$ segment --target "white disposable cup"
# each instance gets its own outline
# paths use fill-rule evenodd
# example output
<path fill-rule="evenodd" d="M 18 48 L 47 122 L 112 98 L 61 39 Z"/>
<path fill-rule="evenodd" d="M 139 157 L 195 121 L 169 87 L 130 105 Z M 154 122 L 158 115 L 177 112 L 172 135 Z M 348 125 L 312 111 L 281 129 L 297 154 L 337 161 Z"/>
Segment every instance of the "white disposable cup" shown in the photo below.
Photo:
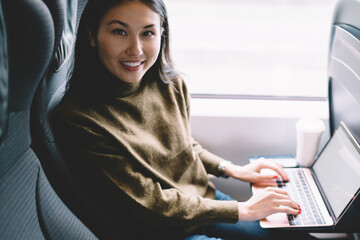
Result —
<path fill-rule="evenodd" d="M 298 165 L 302 167 L 310 167 L 313 163 L 315 159 L 318 150 L 319 144 L 322 134 L 325 130 L 325 126 L 322 120 L 316 118 L 308 117 L 304 117 L 299 120 L 296 125 L 297 135 L 296 158 Z"/>

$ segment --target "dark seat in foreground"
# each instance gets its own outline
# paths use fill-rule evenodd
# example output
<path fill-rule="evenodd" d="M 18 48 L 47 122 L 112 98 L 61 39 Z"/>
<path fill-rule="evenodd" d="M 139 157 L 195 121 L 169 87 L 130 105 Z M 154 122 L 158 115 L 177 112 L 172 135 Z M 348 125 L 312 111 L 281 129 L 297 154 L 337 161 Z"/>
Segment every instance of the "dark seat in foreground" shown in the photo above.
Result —
<path fill-rule="evenodd" d="M 7 132 L 0 147 L 0 239 L 97 239 L 92 233 L 62 202 L 49 183 L 37 157 L 30 146 L 32 139 L 30 132 L 30 109 L 37 86 L 48 68 L 54 47 L 54 30 L 52 17 L 46 5 L 40 0 L 5 0 L 0 2 L 0 37 L 1 53 L 8 52 L 10 70 L 8 75 L 6 71 L 1 72 L 2 81 L 6 78 L 9 88 L 1 86 L 0 99 L 6 99 L 9 94 L 7 109 L 1 112 L 1 119 L 5 119 L 8 124 Z M 7 54 L 1 54 L 0 63 L 7 62 Z"/>
<path fill-rule="evenodd" d="M 334 13 L 332 24 L 330 44 L 328 64 L 329 92 L 330 128 L 332 134 L 341 121 L 343 121 L 354 135 L 358 142 L 360 142 L 360 0 L 342 0 L 337 3 Z M 353 215 L 349 217 L 352 226 L 343 226 L 355 231 L 360 232 L 360 201 L 357 201 L 353 206 L 351 211 Z"/>

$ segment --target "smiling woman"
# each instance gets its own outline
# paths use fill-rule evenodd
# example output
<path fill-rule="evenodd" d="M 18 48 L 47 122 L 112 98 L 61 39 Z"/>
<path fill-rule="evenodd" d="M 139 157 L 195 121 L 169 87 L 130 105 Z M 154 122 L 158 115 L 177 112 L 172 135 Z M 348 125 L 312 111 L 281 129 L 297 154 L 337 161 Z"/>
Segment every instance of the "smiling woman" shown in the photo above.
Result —
<path fill-rule="evenodd" d="M 196 234 L 203 234 L 203 240 L 213 236 L 228 239 L 250 238 L 269 239 L 290 238 L 291 232 L 280 232 L 262 229 L 256 220 L 277 212 L 292 214 L 301 214 L 300 206 L 290 198 L 285 191 L 273 188 L 254 194 L 248 201 L 239 202 L 218 191 L 210 180 L 209 175 L 229 177 L 246 182 L 256 182 L 264 180 L 274 180 L 274 176 L 260 174 L 261 169 L 266 168 L 274 170 L 284 179 L 288 178 L 281 165 L 268 161 L 261 161 L 243 166 L 236 165 L 207 151 L 191 136 L 190 121 L 190 97 L 185 82 L 172 68 L 169 50 L 169 29 L 167 23 L 167 15 L 162 0 L 149 1 L 109 0 L 90 0 L 84 11 L 80 25 L 75 52 L 75 68 L 67 91 L 54 113 L 54 132 L 65 157 L 65 161 L 74 176 L 97 202 L 100 208 L 115 226 L 121 226 L 129 239 L 194 239 Z M 309 237 L 305 233 L 296 235 L 303 239 Z M 141 231 L 135 231 L 140 224 Z"/>
<path fill-rule="evenodd" d="M 97 47 L 98 55 L 101 62 L 112 74 L 121 80 L 128 83 L 140 81 L 145 74 L 155 62 L 160 52 L 161 34 L 161 21 L 160 16 L 145 5 L 141 3 L 136 3 L 129 2 L 115 7 L 109 10 L 101 21 L 99 27 L 96 37 L 90 30 L 90 43 L 92 47 Z"/>
<path fill-rule="evenodd" d="M 138 82 L 144 75 L 149 76 L 158 76 L 164 81 L 168 81 L 177 75 L 172 66 L 172 60 L 169 53 L 169 30 L 165 7 L 157 1 L 146 1 L 145 4 L 140 1 L 125 1 L 120 7 L 119 1 L 106 0 L 103 5 L 89 1 L 87 9 L 93 9 L 95 4 L 97 9 L 90 14 L 83 14 L 77 36 L 74 67 L 69 73 L 70 80 L 67 86 L 68 91 L 75 91 L 81 95 L 95 95 L 100 82 L 95 76 L 102 76 L 98 73 L 104 73 L 104 66 L 114 76 L 118 77 L 125 83 Z M 125 5 L 129 8 L 136 9 L 136 15 L 131 15 L 131 12 L 123 10 Z M 82 91 L 85 85 L 89 91 Z M 139 21 L 135 20 L 139 17 Z M 132 74 L 124 74 L 127 72 Z"/>

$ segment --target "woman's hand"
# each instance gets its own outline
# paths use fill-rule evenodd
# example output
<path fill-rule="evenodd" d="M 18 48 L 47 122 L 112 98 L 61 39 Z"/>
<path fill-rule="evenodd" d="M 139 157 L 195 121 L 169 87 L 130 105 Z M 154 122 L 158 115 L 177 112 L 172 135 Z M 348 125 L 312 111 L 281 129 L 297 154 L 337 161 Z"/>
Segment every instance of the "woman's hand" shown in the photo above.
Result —
<path fill-rule="evenodd" d="M 239 202 L 239 220 L 246 221 L 250 221 L 259 220 L 268 216 L 272 214 L 281 212 L 282 213 L 292 214 L 296 215 L 301 213 L 301 209 L 299 205 L 292 200 L 290 198 L 286 191 L 278 188 L 269 187 L 258 191 L 246 202 Z"/>
<path fill-rule="evenodd" d="M 272 180 L 277 178 L 279 176 L 275 175 L 270 175 L 260 174 L 261 169 L 269 169 L 273 170 L 279 174 L 283 180 L 288 181 L 289 179 L 282 166 L 279 164 L 269 160 L 258 160 L 258 161 L 248 164 L 244 166 L 234 165 L 230 165 L 226 166 L 225 173 L 227 175 L 243 181 L 254 183 L 264 181 Z"/>

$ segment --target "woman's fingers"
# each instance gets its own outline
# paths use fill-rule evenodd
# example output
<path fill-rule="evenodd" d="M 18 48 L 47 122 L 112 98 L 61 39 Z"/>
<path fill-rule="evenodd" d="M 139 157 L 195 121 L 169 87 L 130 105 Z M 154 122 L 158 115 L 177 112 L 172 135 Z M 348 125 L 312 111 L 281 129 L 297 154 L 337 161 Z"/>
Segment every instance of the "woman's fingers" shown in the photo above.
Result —
<path fill-rule="evenodd" d="M 271 188 L 268 190 L 273 191 L 274 191 L 274 198 L 272 202 L 275 205 L 274 208 L 277 212 L 287 213 L 288 214 L 292 214 L 296 215 L 301 213 L 301 209 L 300 205 L 293 201 L 285 190 L 277 188 Z"/>
<path fill-rule="evenodd" d="M 272 162 L 272 164 L 267 164 L 267 168 L 268 168 L 278 173 L 283 180 L 288 181 L 289 181 L 289 177 L 288 176 L 284 170 L 281 164 Z"/>
<path fill-rule="evenodd" d="M 266 181 L 264 182 L 272 181 L 276 180 L 278 177 L 278 176 L 274 174 L 275 175 L 261 175 L 261 173 L 258 177 L 257 181 Z"/>
<path fill-rule="evenodd" d="M 276 181 L 272 179 L 273 180 L 267 180 L 261 181 L 254 183 L 253 184 L 254 187 L 258 188 L 273 187 L 277 187 L 278 185 Z"/>
<path fill-rule="evenodd" d="M 288 175 L 287 175 L 282 166 L 282 165 L 273 161 L 266 160 L 262 160 L 258 162 L 260 170 L 262 169 L 266 169 L 267 168 L 272 170 L 276 172 L 283 180 L 288 181 L 289 179 Z M 277 175 L 272 175 L 274 176 L 266 176 L 269 178 L 274 177 Z"/>
<path fill-rule="evenodd" d="M 268 187 L 257 192 L 245 203 L 241 203 L 241 210 L 239 207 L 239 220 L 256 220 L 261 219 L 275 213 L 279 213 L 279 212 L 296 215 L 301 211 L 300 207 L 297 203 L 293 201 L 284 189 L 280 189 L 275 187 Z"/>
<path fill-rule="evenodd" d="M 284 213 L 296 215 L 301 213 L 301 209 L 299 205 L 294 201 L 293 201 L 285 190 L 274 187 L 269 187 L 255 192 L 255 194 L 245 203 L 240 203 L 239 214 L 239 220 L 257 220 L 268 216 L 275 213 Z"/>
<path fill-rule="evenodd" d="M 291 208 L 297 211 L 301 210 L 301 209 L 300 205 L 293 201 L 294 200 L 288 199 L 280 199 L 282 200 L 277 200 L 275 204 L 278 206 L 282 206 L 286 207 Z"/>
<path fill-rule="evenodd" d="M 280 205 L 277 208 L 276 206 L 276 211 L 279 212 L 289 214 L 296 215 L 301 214 L 301 210 L 300 208 L 298 209 L 291 208 L 286 206 Z"/>
<path fill-rule="evenodd" d="M 295 212 L 297 212 L 302 209 L 301 208 L 300 205 L 291 199 L 287 192 L 283 189 L 268 187 L 266 190 L 272 194 L 271 198 L 271 202 L 276 206 L 283 206 L 297 211 Z M 293 211 L 292 214 L 294 214 Z"/>

